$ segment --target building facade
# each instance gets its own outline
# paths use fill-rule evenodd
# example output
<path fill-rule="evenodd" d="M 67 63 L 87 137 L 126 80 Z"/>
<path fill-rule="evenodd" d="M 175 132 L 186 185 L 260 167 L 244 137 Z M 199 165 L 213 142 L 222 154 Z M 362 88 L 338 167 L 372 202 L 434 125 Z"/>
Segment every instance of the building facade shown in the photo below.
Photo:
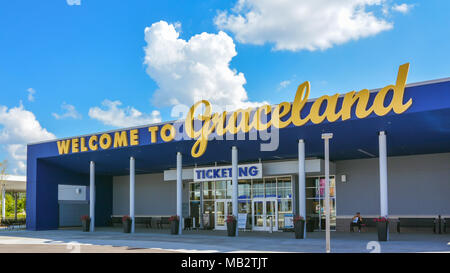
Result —
<path fill-rule="evenodd" d="M 112 216 L 130 215 L 134 220 L 140 217 L 161 217 L 175 215 L 193 219 L 193 225 L 225 230 L 225 220 L 228 215 L 235 215 L 239 220 L 239 228 L 260 231 L 282 231 L 292 227 L 292 217 L 297 214 L 305 217 L 309 231 L 324 230 L 326 210 L 324 133 L 333 133 L 329 146 L 330 166 L 329 170 L 330 216 L 332 230 L 348 230 L 350 218 L 358 211 L 365 217 L 385 216 L 394 219 L 400 217 L 450 217 L 450 79 L 445 79 L 406 85 L 407 65 L 402 65 L 395 83 L 378 90 L 364 90 L 309 99 L 310 85 L 306 82 L 300 85 L 294 102 L 237 111 L 230 113 L 212 113 L 208 102 L 202 100 L 192 107 L 185 120 L 169 122 L 32 144 L 28 145 L 27 180 L 27 230 L 54 229 L 79 223 L 80 214 L 92 215 L 92 227 L 108 225 Z M 201 107 L 205 109 L 200 116 L 196 115 Z"/>

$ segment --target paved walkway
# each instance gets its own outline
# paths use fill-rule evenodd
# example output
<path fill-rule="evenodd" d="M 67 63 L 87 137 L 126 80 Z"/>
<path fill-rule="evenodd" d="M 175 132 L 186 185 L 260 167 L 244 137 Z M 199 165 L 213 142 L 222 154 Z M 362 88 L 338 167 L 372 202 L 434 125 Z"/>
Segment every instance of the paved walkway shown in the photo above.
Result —
<path fill-rule="evenodd" d="M 240 232 L 239 237 L 226 237 L 226 231 L 187 231 L 181 236 L 167 234 L 168 230 L 154 230 L 138 229 L 135 234 L 124 234 L 117 228 L 99 228 L 93 233 L 82 232 L 77 229 L 64 229 L 48 231 L 28 231 L 24 230 L 6 231 L 0 231 L 0 252 L 40 252 L 40 248 L 45 252 L 70 252 L 80 245 L 79 252 L 215 252 L 324 252 L 325 242 L 323 232 L 308 233 L 308 238 L 304 240 L 296 240 L 292 232 L 275 232 L 271 234 L 266 232 Z M 359 252 L 365 253 L 378 250 L 382 252 L 450 252 L 450 234 L 419 234 L 415 233 L 403 234 L 392 233 L 389 242 L 376 242 L 377 237 L 375 233 L 354 233 L 332 232 L 331 241 L 332 252 L 342 252 L 346 253 Z"/>

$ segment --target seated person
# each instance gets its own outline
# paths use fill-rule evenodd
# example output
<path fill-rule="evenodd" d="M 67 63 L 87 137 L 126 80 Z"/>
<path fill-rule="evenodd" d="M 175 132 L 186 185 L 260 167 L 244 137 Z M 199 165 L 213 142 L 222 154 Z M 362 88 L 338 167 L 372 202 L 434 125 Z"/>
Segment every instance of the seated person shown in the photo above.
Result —
<path fill-rule="evenodd" d="M 360 212 L 357 212 L 355 216 L 353 217 L 351 222 L 350 225 L 350 231 L 353 232 L 354 232 L 353 227 L 356 226 L 358 227 L 358 232 L 362 231 L 361 230 L 362 220 L 362 216 L 361 218 Z"/>

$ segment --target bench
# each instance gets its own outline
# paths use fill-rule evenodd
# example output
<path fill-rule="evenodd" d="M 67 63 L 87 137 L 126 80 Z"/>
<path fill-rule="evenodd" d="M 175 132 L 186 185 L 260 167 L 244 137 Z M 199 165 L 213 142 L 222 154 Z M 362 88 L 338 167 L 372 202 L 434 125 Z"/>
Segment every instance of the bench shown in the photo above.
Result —
<path fill-rule="evenodd" d="M 145 224 L 146 228 L 152 228 L 152 221 L 153 217 L 141 216 L 135 216 L 135 224 Z M 122 216 L 111 216 L 111 220 L 110 223 L 113 227 L 114 224 L 122 224 Z"/>
<path fill-rule="evenodd" d="M 156 222 L 156 227 L 162 229 L 163 229 L 163 225 L 170 225 L 169 218 L 171 217 L 160 217 L 160 219 L 157 219 Z"/>
<path fill-rule="evenodd" d="M 146 228 L 152 228 L 152 218 L 154 217 L 135 217 L 135 224 L 145 224 Z"/>
<path fill-rule="evenodd" d="M 376 222 L 371 218 L 362 218 L 361 229 L 365 228 L 367 231 L 367 228 L 372 227 L 376 227 Z M 357 225 L 352 225 L 352 221 L 350 221 L 350 231 L 354 231 L 353 230 L 356 226 Z"/>
<path fill-rule="evenodd" d="M 401 229 L 401 227 L 407 227 L 424 228 L 428 228 L 432 229 L 435 234 L 436 232 L 436 222 L 434 218 L 399 218 L 397 224 L 397 232 L 400 233 Z"/>
<path fill-rule="evenodd" d="M 121 224 L 122 222 L 122 217 L 112 216 L 111 219 L 110 223 L 112 227 L 113 226 L 115 225 L 113 224 Z"/>

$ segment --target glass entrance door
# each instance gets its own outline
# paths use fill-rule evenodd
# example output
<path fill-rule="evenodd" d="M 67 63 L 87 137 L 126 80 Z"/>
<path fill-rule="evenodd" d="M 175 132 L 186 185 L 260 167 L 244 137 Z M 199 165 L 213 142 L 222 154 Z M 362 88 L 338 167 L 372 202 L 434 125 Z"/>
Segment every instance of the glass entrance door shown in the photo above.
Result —
<path fill-rule="evenodd" d="M 231 200 L 225 199 L 217 199 L 215 202 L 215 229 L 220 230 L 226 230 L 226 218 L 227 216 L 232 214 L 232 204 Z"/>
<path fill-rule="evenodd" d="M 253 201 L 252 211 L 253 225 L 253 230 L 268 231 L 272 228 L 273 232 L 278 230 L 277 222 L 278 224 L 277 217 L 278 217 L 277 208 L 276 198 L 254 198 Z"/>
<path fill-rule="evenodd" d="M 264 230 L 264 202 L 263 200 L 255 199 L 253 201 L 253 230 Z"/>

